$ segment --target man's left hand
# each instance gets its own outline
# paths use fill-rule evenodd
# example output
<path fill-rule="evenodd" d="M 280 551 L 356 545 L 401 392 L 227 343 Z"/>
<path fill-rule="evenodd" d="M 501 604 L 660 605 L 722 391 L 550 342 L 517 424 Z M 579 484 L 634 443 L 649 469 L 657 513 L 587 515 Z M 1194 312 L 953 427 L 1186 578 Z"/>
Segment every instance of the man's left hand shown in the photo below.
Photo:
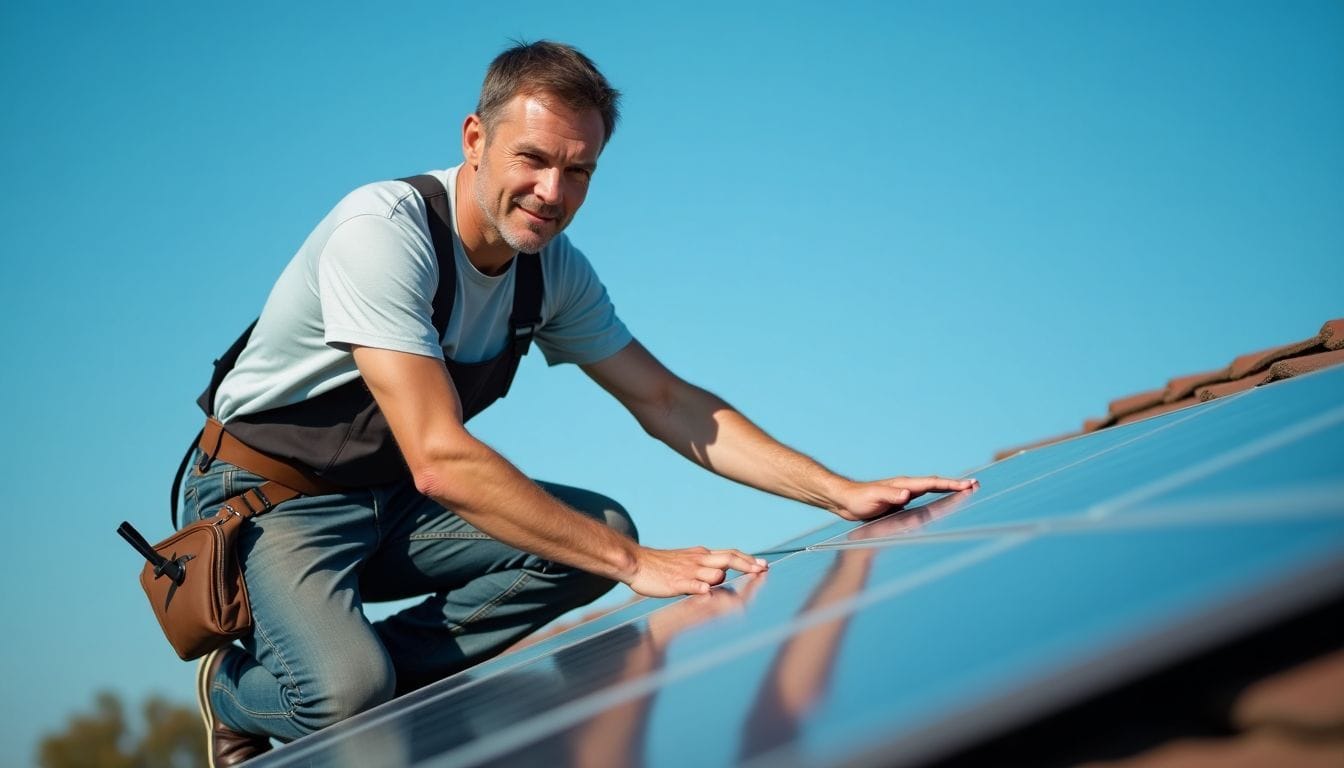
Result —
<path fill-rule="evenodd" d="M 917 497 L 927 493 L 944 492 L 954 492 L 978 489 L 978 482 L 974 479 L 952 479 L 939 476 L 909 477 L 902 476 L 872 482 L 852 483 L 844 487 L 833 499 L 831 510 L 841 518 L 852 521 L 867 520 L 904 506 Z"/>

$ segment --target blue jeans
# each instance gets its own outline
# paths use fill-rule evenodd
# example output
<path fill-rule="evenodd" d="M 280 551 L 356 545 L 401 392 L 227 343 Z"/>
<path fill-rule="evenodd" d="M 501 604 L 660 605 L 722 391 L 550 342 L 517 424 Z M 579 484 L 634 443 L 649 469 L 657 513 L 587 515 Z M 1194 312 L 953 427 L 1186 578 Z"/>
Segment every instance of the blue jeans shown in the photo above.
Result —
<path fill-rule="evenodd" d="M 234 730 L 292 740 L 487 659 L 563 613 L 592 601 L 615 585 L 609 580 L 531 555 L 494 540 L 422 494 L 408 481 L 345 493 L 293 499 L 252 520 L 240 533 L 239 554 L 254 618 L 254 632 L 227 658 L 210 686 L 211 702 L 220 720 Z M 189 471 L 184 498 L 183 524 L 213 515 L 224 500 L 262 482 L 259 477 L 216 459 L 203 474 Z M 627 513 L 613 500 L 586 490 L 539 482 L 548 493 L 633 539 L 638 535 Z M 362 612 L 363 603 L 423 596 L 427 599 L 379 622 L 370 622 Z"/>

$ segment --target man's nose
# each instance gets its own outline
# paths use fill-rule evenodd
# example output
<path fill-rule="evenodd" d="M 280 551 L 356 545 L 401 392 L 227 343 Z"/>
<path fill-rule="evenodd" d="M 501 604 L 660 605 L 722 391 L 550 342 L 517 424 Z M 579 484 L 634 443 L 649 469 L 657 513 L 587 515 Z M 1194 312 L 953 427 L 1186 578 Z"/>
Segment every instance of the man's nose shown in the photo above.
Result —
<path fill-rule="evenodd" d="M 541 171 L 535 185 L 534 192 L 543 204 L 550 205 L 559 204 L 561 193 L 560 175 L 561 171 L 557 168 L 546 168 Z"/>

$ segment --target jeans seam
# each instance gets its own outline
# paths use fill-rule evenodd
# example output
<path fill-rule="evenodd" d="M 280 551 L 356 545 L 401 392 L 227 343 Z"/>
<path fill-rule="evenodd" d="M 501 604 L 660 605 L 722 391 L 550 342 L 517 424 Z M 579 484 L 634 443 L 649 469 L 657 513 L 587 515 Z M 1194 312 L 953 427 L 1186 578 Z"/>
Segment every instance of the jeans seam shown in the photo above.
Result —
<path fill-rule="evenodd" d="M 197 521 L 201 519 L 200 513 L 199 492 L 195 485 L 190 485 L 185 489 L 183 498 L 184 510 L 189 519 Z"/>
<path fill-rule="evenodd" d="M 510 586 L 462 621 L 460 626 L 465 626 L 486 617 L 496 609 L 501 602 L 517 594 L 530 579 L 530 575 L 525 572 L 521 572 Z"/>
<path fill-rule="evenodd" d="M 477 540 L 490 538 L 487 534 L 481 533 L 457 532 L 416 532 L 408 535 L 409 540 L 459 539 L 470 539 Z"/>
<path fill-rule="evenodd" d="M 290 703 L 288 711 L 280 713 L 269 713 L 269 716 L 289 717 L 293 715 L 297 709 L 303 702 L 304 696 L 301 688 L 295 678 L 292 670 L 280 648 L 269 636 L 262 627 L 260 623 L 256 621 L 254 611 L 254 631 L 270 649 L 285 671 L 290 686 L 297 695 L 296 701 Z M 239 703 L 239 707 L 250 712 Z"/>
<path fill-rule="evenodd" d="M 272 712 L 265 712 L 253 710 L 245 706 L 228 688 L 217 682 L 212 684 L 212 689 L 218 691 L 228 698 L 238 709 L 253 717 L 259 718 L 272 719 L 290 718 L 295 714 L 295 709 L 291 707 L 288 711 Z"/>

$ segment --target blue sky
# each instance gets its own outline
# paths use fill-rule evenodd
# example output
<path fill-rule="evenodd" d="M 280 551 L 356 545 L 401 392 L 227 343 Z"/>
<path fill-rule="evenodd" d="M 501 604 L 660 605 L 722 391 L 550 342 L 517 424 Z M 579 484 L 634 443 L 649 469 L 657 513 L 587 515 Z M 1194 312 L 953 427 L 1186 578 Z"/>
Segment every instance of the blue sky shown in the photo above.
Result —
<path fill-rule="evenodd" d="M 354 185 L 459 163 L 459 130 L 489 59 L 514 37 L 560 39 L 580 46 L 626 94 L 623 118 L 570 235 L 597 267 L 631 330 L 674 370 L 730 400 L 780 438 L 851 476 L 961 472 L 987 462 L 994 450 L 1074 428 L 1112 398 L 1161 385 L 1169 376 L 1221 366 L 1238 353 L 1304 338 L 1344 310 L 1338 272 L 1344 237 L 1344 11 L 1340 3 L 794 3 L 665 5 L 520 3 L 470 8 L 447 3 L 166 6 L 9 2 L 0 11 L 0 146 L 4 169 L 0 301 L 9 355 L 0 389 L 7 406 L 1 501 L 7 512 L 0 746 L 19 765 L 34 739 L 106 686 L 136 699 L 152 689 L 188 701 L 192 674 L 161 638 L 136 583 L 137 557 L 113 532 L 127 518 L 154 539 L 167 534 L 167 488 L 177 460 L 200 420 L 193 403 L 213 359 L 256 313 L 286 260 L 329 207 Z M 648 545 L 763 548 L 832 517 L 715 479 L 644 437 L 632 419 L 572 367 L 549 369 L 532 354 L 508 399 L 471 423 L 474 431 L 531 475 L 605 491 L 631 508 Z"/>

